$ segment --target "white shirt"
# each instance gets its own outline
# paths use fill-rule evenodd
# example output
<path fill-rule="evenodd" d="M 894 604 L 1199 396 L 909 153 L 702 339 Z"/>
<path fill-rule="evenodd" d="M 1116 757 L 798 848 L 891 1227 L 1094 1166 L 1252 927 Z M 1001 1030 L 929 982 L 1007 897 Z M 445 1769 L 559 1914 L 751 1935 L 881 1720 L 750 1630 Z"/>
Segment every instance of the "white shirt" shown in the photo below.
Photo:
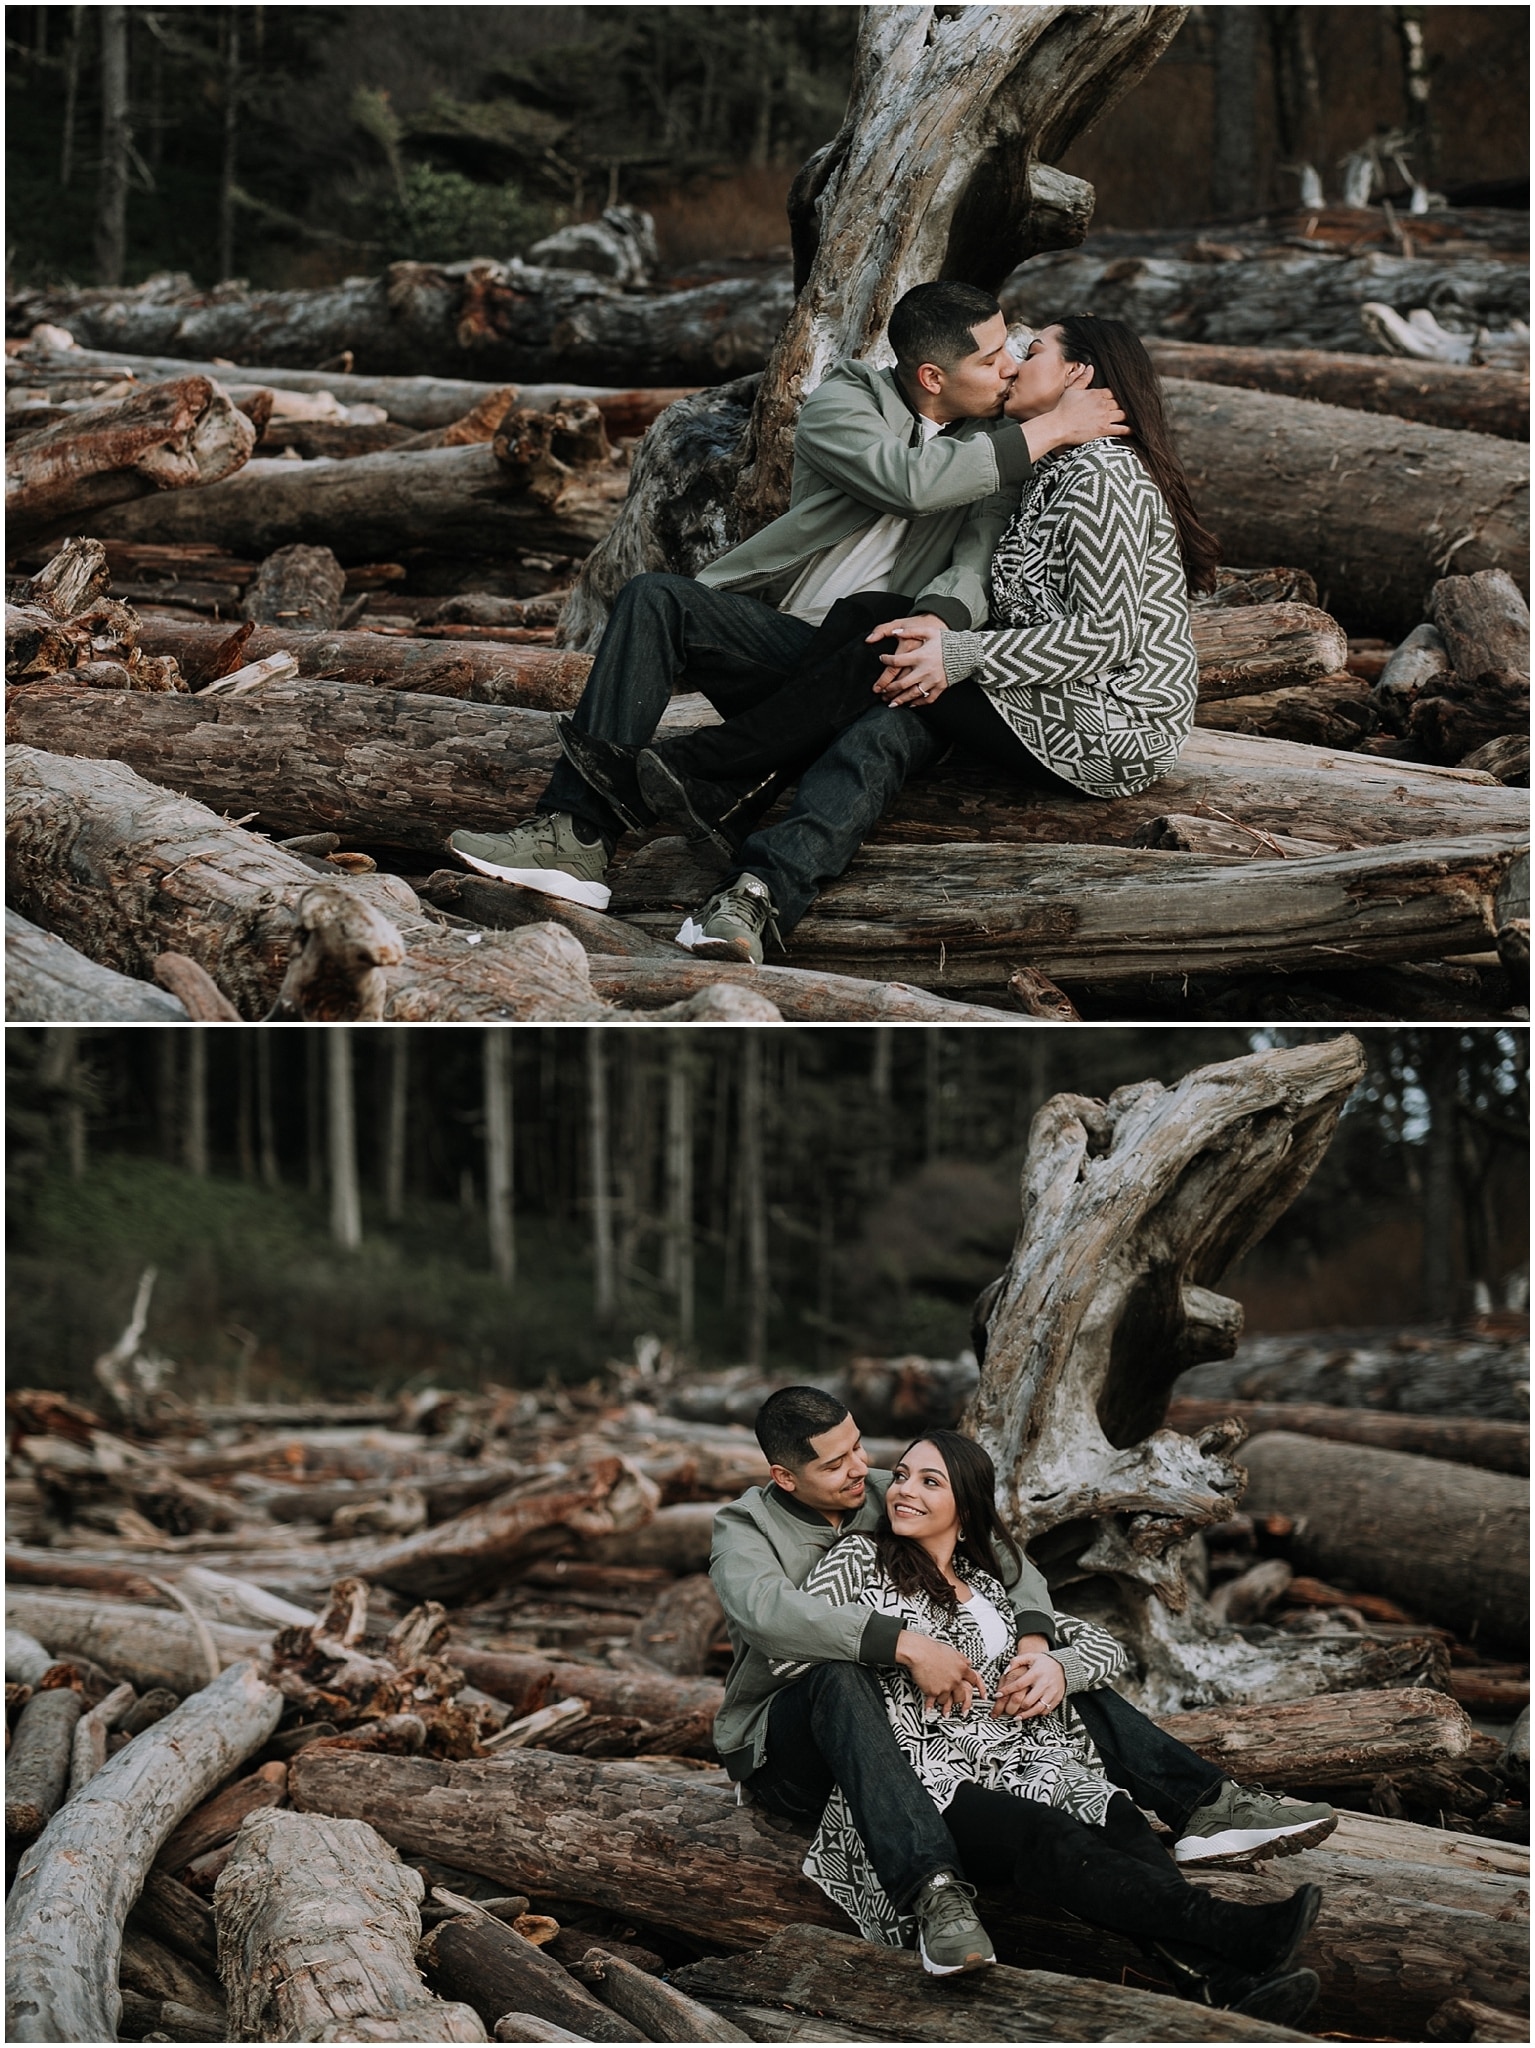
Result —
<path fill-rule="evenodd" d="M 814 626 L 819 626 L 834 603 L 844 596 L 883 589 L 905 542 L 910 520 L 894 513 L 880 518 L 814 558 L 780 606 L 780 611 Z M 943 423 L 918 415 L 924 443 L 940 433 Z"/>
<path fill-rule="evenodd" d="M 970 1600 L 963 1604 L 965 1612 L 980 1630 L 989 1657 L 997 1657 L 1012 1646 L 1014 1632 L 1013 1625 L 1006 1619 L 994 1604 L 973 1590 Z"/>

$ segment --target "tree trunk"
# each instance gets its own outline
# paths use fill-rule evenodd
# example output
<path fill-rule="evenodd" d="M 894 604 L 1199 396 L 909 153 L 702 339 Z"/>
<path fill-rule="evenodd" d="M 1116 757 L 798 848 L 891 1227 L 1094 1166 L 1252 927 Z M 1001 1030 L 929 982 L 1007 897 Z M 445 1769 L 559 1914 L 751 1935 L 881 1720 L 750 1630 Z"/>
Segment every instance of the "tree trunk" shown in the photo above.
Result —
<path fill-rule="evenodd" d="M 206 1030 L 198 1026 L 188 1034 L 184 1102 L 181 1126 L 183 1145 L 183 1166 L 195 1177 L 206 1180 L 209 1170 L 208 1122 L 208 1055 Z"/>
<path fill-rule="evenodd" d="M 184 1023 L 188 1013 L 175 997 L 157 987 L 103 967 L 7 908 L 5 1015 L 11 1023 L 45 1023 L 65 1017 L 82 1024 L 127 1022 Z"/>
<path fill-rule="evenodd" d="M 1321 350 L 1222 345 L 1151 337 L 1145 346 L 1160 377 L 1247 388 L 1369 413 L 1382 413 L 1441 429 L 1470 431 L 1518 441 L 1529 440 L 1529 378 L 1514 371 Z"/>
<path fill-rule="evenodd" d="M 602 1764 L 527 1750 L 488 1763 L 444 1764 L 380 1756 L 318 1755 L 311 1749 L 295 1757 L 289 1773 L 294 1802 L 301 1809 L 366 1816 L 407 1855 L 435 1857 L 537 1897 L 563 1898 L 627 1916 L 642 1896 L 645 1920 L 718 1947 L 747 1949 L 770 1940 L 790 1921 L 846 1929 L 839 1911 L 799 1874 L 804 1842 L 769 1828 L 752 1807 L 740 1807 L 723 1773 L 662 1774 L 637 1763 Z M 1527 1981 L 1526 1930 L 1496 1915 L 1524 1910 L 1518 1878 L 1467 1876 L 1312 1851 L 1307 1865 L 1326 1889 L 1327 1911 L 1297 1958 L 1322 1976 L 1321 2026 L 1417 2038 L 1424 2017 L 1446 1998 L 1468 1992 L 1517 2010 Z M 1126 1965 L 1143 1973 L 1144 1961 L 1132 1945 L 1081 1923 L 1038 1912 L 1016 1894 L 990 1894 L 978 1903 L 1003 1958 L 1117 1983 Z M 1290 1878 L 1232 1872 L 1213 1880 L 1223 1896 L 1257 1901 L 1286 1895 Z M 1178 2005 L 1171 2038 L 1182 2039 L 1198 2008 Z M 952 2039 L 954 2007 L 949 1993 L 941 2039 Z M 910 2038 L 910 2001 L 894 2034 Z M 1213 2015 L 1230 2039 L 1231 2014 Z M 1142 2039 L 1139 2016 L 1124 2029 Z M 885 1953 L 852 1941 L 859 1954 Z"/>
<path fill-rule="evenodd" d="M 1250 1437 L 1276 1431 L 1362 1445 L 1528 1478 L 1530 1466 L 1530 1432 L 1527 1424 L 1393 1413 L 1299 1402 L 1227 1400 L 1176 1396 L 1168 1412 L 1168 1426 L 1190 1435 L 1232 1416 L 1243 1423 Z"/>
<path fill-rule="evenodd" d="M 1381 718 L 1378 702 L 1368 683 L 1350 674 L 1339 674 L 1305 686 L 1277 688 L 1259 695 L 1234 695 L 1212 704 L 1200 703 L 1195 722 L 1205 730 L 1231 731 L 1298 744 L 1352 751 L 1380 730 Z"/>
<path fill-rule="evenodd" d="M 1212 201 L 1215 217 L 1246 221 L 1258 211 L 1256 141 L 1257 53 L 1258 20 L 1252 8 L 1222 8 L 1210 22 L 1214 40 L 1213 95 Z"/>
<path fill-rule="evenodd" d="M 801 1924 L 775 1930 L 766 1947 L 748 1955 L 710 1958 L 681 1968 L 676 1980 L 696 1996 L 709 1999 L 728 2013 L 750 2004 L 782 2006 L 857 2024 L 857 2039 L 948 2042 L 954 2033 L 954 1990 L 928 1979 L 915 1952 L 878 1947 L 840 1929 Z M 1199 2008 L 1138 1986 L 1088 1982 L 1046 1971 L 997 1965 L 972 1982 L 965 1995 L 965 2024 L 976 2037 L 1014 2042 L 1293 2040 L 1307 2037 L 1239 2015 Z M 802 2038 L 821 2040 L 845 2037 L 812 2030 Z"/>
<path fill-rule="evenodd" d="M 234 245 L 241 72 L 238 9 L 231 9 L 221 22 L 222 60 L 222 108 L 223 144 L 219 192 L 219 245 L 217 278 L 222 285 L 234 279 Z"/>
<path fill-rule="evenodd" d="M 465 2042 L 488 2038 L 476 2015 L 467 2006 L 444 2003 L 427 1993 L 415 1961 L 424 1884 L 364 1822 L 283 1812 L 260 1816 L 242 1830 L 236 1851 L 214 1888 L 221 1968 L 236 2038 L 278 2041 L 350 2039 Z"/>
<path fill-rule="evenodd" d="M 275 367 L 239 367 L 235 379 L 243 387 L 310 394 L 329 393 L 342 405 L 371 404 L 383 409 L 393 423 L 424 431 L 451 427 L 509 389 L 504 379 L 490 382 L 420 376 L 380 377 Z M 178 355 L 143 355 L 78 347 L 65 352 L 35 340 L 27 342 L 12 361 L 31 378 L 73 381 L 129 376 L 145 383 L 195 374 L 223 382 L 231 370 L 230 362 L 190 361 Z M 519 383 L 511 387 L 518 405 L 551 411 L 584 399 L 599 407 L 610 439 L 638 437 L 672 403 L 693 394 L 690 387 L 612 389 L 603 385 Z"/>
<path fill-rule="evenodd" d="M 321 884 L 301 862 L 191 803 L 155 788 L 119 763 L 86 763 L 13 745 L 8 758 L 7 824 L 12 894 L 18 906 L 105 965 L 143 973 L 167 950 L 196 959 L 245 1018 L 265 1018 L 287 988 L 298 1016 L 325 1021 L 384 1018 L 394 1022 L 588 1019 L 612 1013 L 593 997 L 585 957 L 571 936 L 552 924 L 486 937 L 473 949 L 422 916 L 415 895 L 390 876 L 359 876 L 347 883 Z M 324 1161 L 315 1124 L 316 1165 Z"/>
<path fill-rule="evenodd" d="M 72 1799 L 23 1857 L 7 1907 L 7 2039 L 18 2041 L 109 2041 L 116 2038 L 120 2001 L 115 1979 L 124 1923 L 161 1846 L 184 1815 L 267 1739 L 276 1726 L 284 1701 L 250 1664 L 241 1662 L 131 1742 Z"/>
<path fill-rule="evenodd" d="M 612 1207 L 607 1052 L 602 1034 L 594 1031 L 586 1040 L 588 1104 L 588 1160 L 593 1248 L 594 1312 L 600 1321 L 611 1317 L 617 1304 Z"/>
<path fill-rule="evenodd" d="M 1297 1519 L 1290 1554 L 1301 1570 L 1398 1600 L 1411 1611 L 1479 1641 L 1518 1649 L 1528 1641 L 1528 1551 L 1523 1535 L 1529 1512 L 1528 1480 L 1352 1444 L 1344 1447 L 1281 1431 L 1253 1439 L 1242 1452 L 1249 1476 L 1247 1500 L 1254 1512 L 1280 1511 Z"/>
<path fill-rule="evenodd" d="M 745 1311 L 743 1363 L 760 1369 L 765 1362 L 769 1288 L 769 1272 L 762 1038 L 754 1031 L 745 1039 L 741 1057 L 738 1150 L 738 1166 L 745 1269 Z"/>
<path fill-rule="evenodd" d="M 402 1029 L 389 1034 L 383 1134 L 383 1193 L 386 1222 L 397 1223 L 403 1221 L 404 1209 L 407 1125 L 409 1094 L 409 1035 Z"/>
<path fill-rule="evenodd" d="M 693 1053 L 681 1034 L 673 1034 L 667 1048 L 666 1152 L 666 1260 L 664 1272 L 676 1302 L 678 1344 L 686 1351 L 693 1345 L 695 1317 L 694 1182 L 693 1171 Z"/>
<path fill-rule="evenodd" d="M 265 456 L 246 463 L 239 475 L 203 488 L 194 511 L 177 505 L 175 494 L 106 510 L 92 524 L 101 536 L 142 543 L 214 542 L 241 554 L 263 556 L 295 542 L 331 547 L 344 563 L 397 559 L 401 550 L 423 549 L 451 555 L 503 558 L 516 549 L 543 548 L 583 555 L 607 533 L 628 486 L 627 472 L 609 465 L 574 471 L 570 483 L 553 500 L 525 489 L 485 442 L 459 447 L 385 452 L 339 462 L 303 463 Z"/>
<path fill-rule="evenodd" d="M 6 508 L 13 546 L 89 522 L 101 526 L 108 508 L 127 500 L 174 495 L 189 485 L 207 489 L 243 468 L 256 441 L 253 427 L 215 383 L 200 377 L 183 377 L 123 399 L 69 414 L 56 425 L 23 435 L 7 452 Z"/>
<path fill-rule="evenodd" d="M 126 250 L 126 211 L 131 145 L 128 63 L 128 10 L 120 5 L 104 5 L 101 10 L 101 155 L 98 179 L 95 231 L 95 259 L 101 284 L 108 288 L 122 285 Z"/>
<path fill-rule="evenodd" d="M 345 352 L 369 378 L 467 379 L 495 384 L 542 379 L 610 386 L 682 387 L 712 384 L 763 366 L 790 310 L 792 289 L 788 275 L 720 280 L 680 292 L 638 293 L 588 275 L 472 260 L 443 266 L 411 262 L 394 263 L 382 276 L 293 291 L 44 290 L 11 295 L 7 311 L 8 332 L 26 336 L 39 322 L 65 327 L 84 348 L 304 369 Z M 1147 63 L 1174 31 L 1159 31 Z M 332 374 L 321 373 L 318 388 L 332 388 Z"/>
<path fill-rule="evenodd" d="M 1256 349 L 1315 350 L 1370 357 L 1381 351 L 1360 310 L 1377 302 L 1406 315 L 1415 309 L 1451 305 L 1468 326 L 1505 331 L 1528 313 L 1523 265 L 1499 261 L 1490 251 L 1469 257 L 1435 252 L 1412 258 L 1370 250 L 1344 253 L 1319 240 L 1304 241 L 1297 222 L 1296 245 L 1237 246 L 1226 260 L 1199 260 L 1182 250 L 1143 257 L 1100 245 L 1040 255 L 1012 275 L 1000 294 L 1008 318 L 1041 327 L 1065 308 L 1090 304 L 1097 315 L 1125 320 L 1142 338 Z M 1296 560 L 1293 556 L 1236 555 L 1237 561 Z M 1361 208 L 1353 217 L 1366 228 L 1380 216 Z M 1441 547 L 1464 528 L 1452 526 Z"/>
<path fill-rule="evenodd" d="M 492 1268 L 503 1285 L 510 1287 L 516 1279 L 516 1250 L 514 1216 L 514 1134 L 510 1032 L 493 1026 L 484 1032 L 483 1065 L 486 1163 L 486 1200 Z"/>
<path fill-rule="evenodd" d="M 343 1251 L 357 1251 L 362 1238 L 356 1147 L 351 1034 L 344 1026 L 327 1033 L 327 1147 L 331 1237 L 334 1244 Z"/>
<path fill-rule="evenodd" d="M 1226 858 L 1097 847 L 866 847 L 855 866 L 824 891 L 790 938 L 790 962 L 816 972 L 913 983 L 943 994 L 1004 989 L 1014 968 L 1028 964 L 1056 981 L 1133 982 L 1161 974 L 1334 971 L 1345 961 L 1429 960 L 1488 947 L 1523 885 L 1524 851 L 1518 839 L 1487 837 L 1328 853 L 1300 860 Z M 714 882 L 673 843 L 658 842 L 613 874 L 613 910 L 659 933 L 674 921 L 676 898 L 698 900 Z"/>
<path fill-rule="evenodd" d="M 946 17 L 926 8 L 872 8 L 863 19 L 848 106 L 840 131 L 801 169 L 789 199 L 798 294 L 755 397 L 749 422 L 742 417 L 750 393 L 740 385 L 680 407 L 652 433 L 635 467 L 634 490 L 612 533 L 585 566 L 561 623 L 566 645 L 593 646 L 619 587 L 642 568 L 693 573 L 707 556 L 755 531 L 788 505 L 794 425 L 803 400 L 842 357 L 890 360 L 883 334 L 891 309 L 909 287 L 939 275 L 995 289 L 1010 268 L 1038 251 L 1081 242 L 1092 209 L 1092 189 L 1046 163 L 1139 81 L 1177 31 L 1186 11 L 1172 8 L 1093 9 L 1069 17 L 1050 7 L 1021 6 Z"/>
<path fill-rule="evenodd" d="M 573 2030 L 580 2039 L 593 2042 L 645 2040 L 647 2036 L 580 1986 L 551 1956 L 488 1913 L 466 1914 L 440 1922 L 421 1943 L 421 1959 L 429 1981 L 441 1997 L 460 2000 L 490 2028 L 508 2010 L 529 2013 Z"/>
<path fill-rule="evenodd" d="M 554 711 L 572 710 L 578 702 L 591 666 L 589 657 L 554 648 L 402 637 L 369 631 L 299 632 L 287 624 L 259 626 L 239 652 L 246 664 L 286 651 L 297 659 L 299 676 L 470 701 Z M 230 646 L 230 629 L 222 623 L 151 614 L 141 619 L 139 642 L 150 653 L 174 656 L 194 691 L 215 677 L 219 657 Z"/>
<path fill-rule="evenodd" d="M 70 7 L 65 50 L 65 81 L 64 104 L 61 127 L 60 186 L 67 189 L 71 183 L 74 161 L 75 127 L 85 7 L 77 4 Z"/>

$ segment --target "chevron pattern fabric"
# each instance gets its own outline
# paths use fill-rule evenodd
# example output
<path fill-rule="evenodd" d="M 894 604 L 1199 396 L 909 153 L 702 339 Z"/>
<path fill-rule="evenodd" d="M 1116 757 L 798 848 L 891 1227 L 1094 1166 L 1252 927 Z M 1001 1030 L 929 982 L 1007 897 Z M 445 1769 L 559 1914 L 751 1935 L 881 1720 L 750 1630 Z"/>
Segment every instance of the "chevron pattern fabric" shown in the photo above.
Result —
<path fill-rule="evenodd" d="M 997 627 L 955 637 L 963 646 L 955 650 L 1025 746 L 1051 770 L 1086 793 L 1105 798 L 1140 792 L 1172 768 L 1193 724 L 1198 683 L 1186 580 L 1167 504 L 1135 453 L 1118 440 L 1102 440 L 1046 457 L 1036 468 L 1019 510 L 993 556 L 991 616 Z"/>

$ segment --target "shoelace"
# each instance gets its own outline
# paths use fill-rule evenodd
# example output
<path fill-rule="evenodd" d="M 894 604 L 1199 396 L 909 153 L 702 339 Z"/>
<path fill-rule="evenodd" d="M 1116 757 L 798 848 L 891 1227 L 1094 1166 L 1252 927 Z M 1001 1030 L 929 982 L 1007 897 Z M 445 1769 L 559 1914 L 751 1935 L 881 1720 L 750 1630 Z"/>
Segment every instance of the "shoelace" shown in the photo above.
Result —
<path fill-rule="evenodd" d="M 976 1887 L 961 1880 L 951 1879 L 946 1885 L 928 1893 L 923 1905 L 922 1917 L 938 1932 L 958 1915 L 970 1918 L 969 1905 L 976 1898 Z"/>
<path fill-rule="evenodd" d="M 775 945 L 784 950 L 770 896 L 764 891 L 760 893 L 737 885 L 717 892 L 710 898 L 698 923 L 704 927 L 720 909 L 726 909 L 750 927 L 754 935 L 766 931 Z"/>

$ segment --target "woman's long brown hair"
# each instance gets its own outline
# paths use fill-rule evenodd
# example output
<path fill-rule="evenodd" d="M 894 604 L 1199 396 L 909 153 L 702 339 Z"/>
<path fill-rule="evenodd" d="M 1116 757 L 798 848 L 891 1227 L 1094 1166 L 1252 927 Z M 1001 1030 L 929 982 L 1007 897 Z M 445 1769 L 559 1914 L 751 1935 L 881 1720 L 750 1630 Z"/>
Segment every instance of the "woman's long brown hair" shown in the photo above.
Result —
<path fill-rule="evenodd" d="M 1122 321 L 1082 314 L 1061 319 L 1062 352 L 1069 361 L 1092 365 L 1095 386 L 1111 390 L 1132 431 L 1127 444 L 1135 449 L 1165 499 L 1172 519 L 1189 588 L 1196 590 L 1213 589 L 1220 552 L 1219 542 L 1201 523 L 1195 511 L 1185 472 L 1173 445 L 1156 372 L 1138 336 Z"/>
<path fill-rule="evenodd" d="M 988 1454 L 971 1440 L 950 1430 L 935 1430 L 909 1444 L 898 1465 L 920 1441 L 931 1443 L 938 1452 L 953 1489 L 962 1535 L 956 1553 L 956 1569 L 960 1558 L 1007 1586 L 1021 1576 L 1021 1554 L 1000 1520 L 995 1503 L 995 1468 Z M 951 1617 L 959 1609 L 955 1591 L 928 1553 L 915 1540 L 895 1534 L 887 1511 L 872 1534 L 878 1561 L 897 1591 L 908 1597 L 921 1593 Z"/>

